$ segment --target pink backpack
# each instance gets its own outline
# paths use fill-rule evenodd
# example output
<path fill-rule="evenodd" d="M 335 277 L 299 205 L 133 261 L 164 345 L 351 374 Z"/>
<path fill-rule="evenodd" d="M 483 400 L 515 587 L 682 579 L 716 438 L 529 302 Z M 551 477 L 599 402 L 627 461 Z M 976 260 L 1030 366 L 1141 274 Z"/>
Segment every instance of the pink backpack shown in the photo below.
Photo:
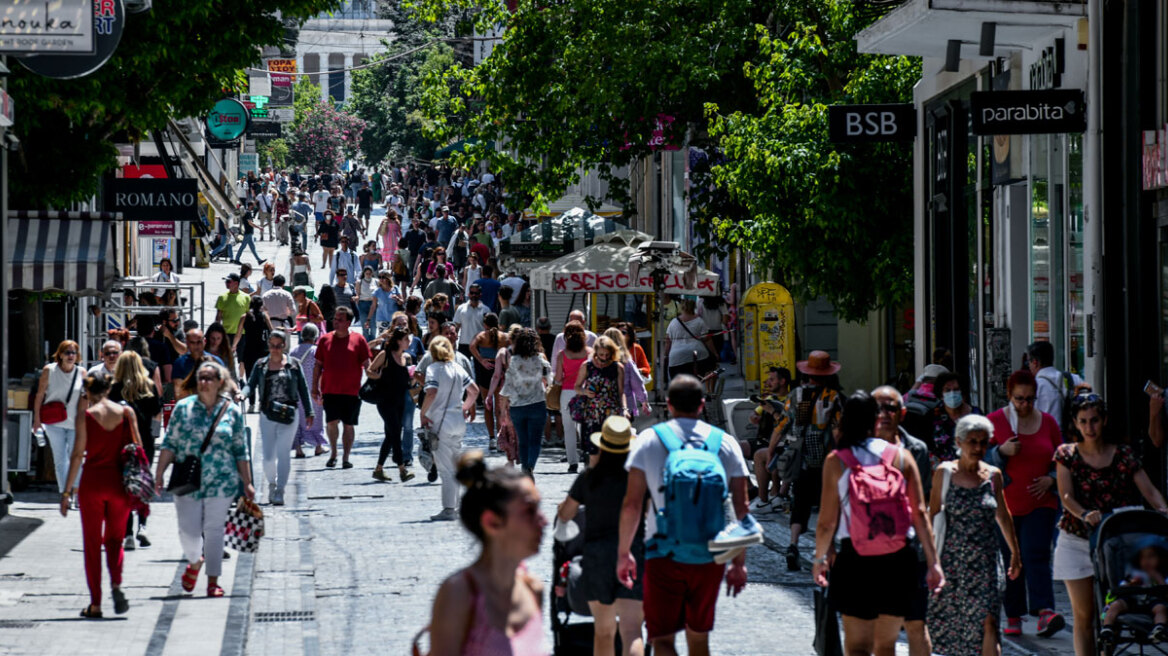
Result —
<path fill-rule="evenodd" d="M 896 446 L 890 445 L 885 448 L 878 463 L 868 466 L 861 465 L 851 449 L 841 449 L 836 452 L 841 461 L 848 469 L 848 489 L 851 513 L 849 528 L 850 538 L 857 553 L 863 556 L 879 556 L 893 553 L 906 546 L 908 529 L 911 524 L 911 512 L 904 474 L 892 464 L 899 451 Z"/>

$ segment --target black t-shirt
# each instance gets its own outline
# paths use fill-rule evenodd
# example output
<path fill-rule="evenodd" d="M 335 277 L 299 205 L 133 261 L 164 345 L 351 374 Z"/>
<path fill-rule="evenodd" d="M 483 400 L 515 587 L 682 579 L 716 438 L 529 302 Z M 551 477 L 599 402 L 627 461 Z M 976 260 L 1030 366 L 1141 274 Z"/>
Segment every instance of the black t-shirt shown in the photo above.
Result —
<path fill-rule="evenodd" d="M 245 215 L 245 219 L 243 223 L 243 235 L 249 235 L 254 234 L 254 228 L 251 222 L 254 220 L 254 216 L 250 213 Z"/>
<path fill-rule="evenodd" d="M 367 188 L 362 188 L 357 191 L 358 206 L 362 208 L 371 208 L 373 199 L 373 191 Z"/>
<path fill-rule="evenodd" d="M 249 311 L 244 320 L 244 332 L 246 337 L 244 341 L 243 360 L 253 362 L 267 355 L 269 331 L 267 324 L 262 317 L 254 317 Z M 250 375 L 250 370 L 246 373 Z"/>
<path fill-rule="evenodd" d="M 404 237 L 411 253 L 417 254 L 423 243 L 425 243 L 426 237 L 423 231 L 415 229 L 408 230 Z"/>
<path fill-rule="evenodd" d="M 550 358 L 553 351 L 556 337 L 554 333 L 539 333 L 539 336 L 544 353 L 546 357 Z"/>
<path fill-rule="evenodd" d="M 322 247 L 335 248 L 339 245 L 339 235 L 340 231 L 339 226 L 334 219 L 323 221 L 319 226 L 318 233 Z"/>
<path fill-rule="evenodd" d="M 150 359 L 162 366 L 173 364 L 173 359 L 170 353 L 171 350 L 169 346 L 164 340 L 152 337 L 148 337 L 147 342 L 150 354 Z"/>
<path fill-rule="evenodd" d="M 569 496 L 585 507 L 585 517 L 584 536 L 587 543 L 609 541 L 614 543 L 618 542 L 621 510 L 627 486 L 627 473 L 622 467 L 619 471 L 608 474 L 598 473 L 606 478 L 593 484 L 590 479 L 599 472 L 593 468 L 580 474 L 570 488 Z M 644 523 L 643 514 L 633 545 L 632 553 L 642 553 Z"/>

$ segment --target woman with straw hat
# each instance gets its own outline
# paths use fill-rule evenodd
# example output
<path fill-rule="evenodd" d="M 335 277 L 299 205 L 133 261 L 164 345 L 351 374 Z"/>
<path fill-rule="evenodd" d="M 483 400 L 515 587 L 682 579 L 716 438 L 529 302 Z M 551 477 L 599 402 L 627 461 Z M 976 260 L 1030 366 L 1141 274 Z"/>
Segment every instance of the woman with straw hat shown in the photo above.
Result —
<path fill-rule="evenodd" d="M 637 557 L 637 575 L 633 589 L 623 587 L 616 577 L 616 566 L 621 508 L 627 485 L 626 457 L 635 434 L 629 420 L 622 416 L 610 416 L 605 421 L 600 432 L 591 433 L 590 440 L 599 450 L 599 458 L 594 466 L 579 475 L 573 484 L 566 499 L 559 506 L 557 516 L 560 523 L 565 524 L 576 517 L 581 505 L 585 507 L 583 569 L 585 575 L 581 579 L 588 604 L 594 618 L 594 654 L 601 656 L 614 654 L 614 636 L 619 627 L 624 656 L 643 654 L 644 645 L 641 632 L 643 619 L 641 582 L 643 578 L 643 522 L 638 528 L 631 552 Z"/>

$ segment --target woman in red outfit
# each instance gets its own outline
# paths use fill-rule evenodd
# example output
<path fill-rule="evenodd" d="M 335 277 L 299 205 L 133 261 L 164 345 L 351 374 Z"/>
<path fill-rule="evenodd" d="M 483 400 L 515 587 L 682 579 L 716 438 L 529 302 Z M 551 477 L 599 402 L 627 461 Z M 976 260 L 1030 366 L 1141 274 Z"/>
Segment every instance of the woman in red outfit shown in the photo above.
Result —
<path fill-rule="evenodd" d="M 80 481 L 80 507 L 83 538 L 85 567 L 91 602 L 80 614 L 86 618 L 101 618 L 101 553 L 104 545 L 112 590 L 115 612 L 121 615 L 128 610 L 128 602 L 121 588 L 124 534 L 131 507 L 131 499 L 124 489 L 119 461 L 123 447 L 132 442 L 141 445 L 133 410 L 107 399 L 113 381 L 106 373 L 88 375 L 85 381 L 86 396 L 82 398 L 76 424 L 76 436 L 69 467 L 68 481 L 73 481 L 84 460 L 84 472 Z M 62 516 L 67 516 L 74 491 L 70 485 L 61 496 L 60 509 Z"/>
<path fill-rule="evenodd" d="M 1007 383 L 1009 401 L 1005 407 L 987 416 L 995 428 L 991 444 L 999 457 L 1005 477 L 1004 497 L 1015 527 L 1023 563 L 1023 575 L 1007 581 L 1003 604 L 1007 619 L 1004 635 L 1016 636 L 1022 633 L 1022 618 L 1029 614 L 1038 617 L 1036 634 L 1047 638 L 1066 626 L 1065 619 L 1054 610 L 1051 548 L 1058 508 L 1053 459 L 1055 451 L 1063 442 L 1061 432 L 1055 418 L 1035 408 L 1037 382 L 1029 370 L 1018 370 L 1010 376 Z"/>

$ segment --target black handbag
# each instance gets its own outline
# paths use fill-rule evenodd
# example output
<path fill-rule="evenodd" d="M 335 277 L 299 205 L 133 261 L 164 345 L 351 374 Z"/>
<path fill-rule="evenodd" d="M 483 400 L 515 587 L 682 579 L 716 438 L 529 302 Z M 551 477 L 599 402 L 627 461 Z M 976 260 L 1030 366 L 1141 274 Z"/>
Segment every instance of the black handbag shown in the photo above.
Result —
<path fill-rule="evenodd" d="M 817 656 L 845 656 L 841 642 L 837 614 L 831 606 L 829 599 L 829 588 L 817 588 L 814 592 L 814 607 L 815 627 L 816 631 L 813 644 Z"/>
<path fill-rule="evenodd" d="M 224 413 L 229 402 L 225 400 L 219 411 L 213 420 L 206 436 L 202 443 L 198 456 L 192 455 L 188 456 L 182 461 L 176 464 L 169 480 L 167 490 L 177 496 L 187 495 L 198 490 L 201 485 L 201 456 L 208 447 L 220 420 Z"/>
<path fill-rule="evenodd" d="M 290 404 L 277 401 L 271 399 L 270 389 L 265 386 L 264 395 L 264 399 L 262 405 L 266 417 L 275 422 L 287 425 L 294 423 L 297 419 L 297 406 L 294 404 Z M 290 374 L 293 378 L 300 375 L 300 369 L 292 362 L 288 362 L 285 368 L 294 372 Z M 298 377 L 294 382 L 295 386 L 300 383 Z"/>

